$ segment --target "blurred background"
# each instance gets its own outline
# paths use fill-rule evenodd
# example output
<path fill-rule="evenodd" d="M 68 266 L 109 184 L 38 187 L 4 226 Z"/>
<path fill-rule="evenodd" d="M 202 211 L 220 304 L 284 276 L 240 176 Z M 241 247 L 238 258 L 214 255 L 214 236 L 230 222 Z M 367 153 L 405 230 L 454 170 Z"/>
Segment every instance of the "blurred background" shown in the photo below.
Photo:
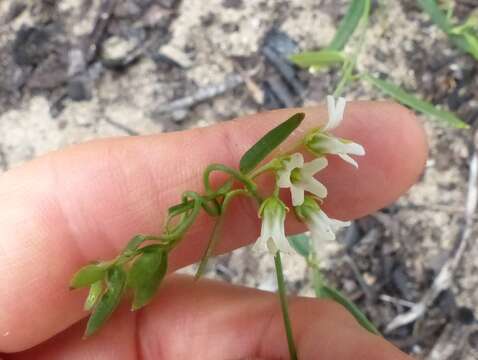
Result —
<path fill-rule="evenodd" d="M 318 104 L 334 89 L 340 74 L 332 70 L 313 75 L 292 65 L 287 56 L 306 50 L 318 50 L 329 43 L 349 3 L 344 0 L 3 0 L 0 4 L 0 167 L 3 171 L 52 150 L 95 138 L 159 133 L 209 125 L 239 116 L 269 109 Z M 404 350 L 421 359 L 478 359 L 478 324 L 475 317 L 478 306 L 478 244 L 476 238 L 475 214 L 465 216 L 465 206 L 477 184 L 469 170 L 475 153 L 474 131 L 478 117 L 478 62 L 455 48 L 413 0 L 387 1 L 373 1 L 365 48 L 358 60 L 358 68 L 378 75 L 385 74 L 396 84 L 454 112 L 471 125 L 471 130 L 453 130 L 423 119 L 430 145 L 430 153 L 425 172 L 417 185 L 393 205 L 356 222 L 339 237 L 339 241 L 324 248 L 324 270 L 331 282 L 359 305 L 386 336 Z M 272 291 L 276 289 L 272 258 L 260 256 L 245 248 L 210 261 L 207 276 Z M 289 293 L 314 296 L 309 273 L 301 257 L 291 257 L 285 262 Z M 348 99 L 375 99 L 383 97 L 368 85 L 356 83 L 344 92 Z M 478 0 L 456 0 L 455 17 L 463 20 L 478 7 Z M 448 269 L 446 281 L 436 281 L 438 275 L 443 268 Z M 400 315 L 411 314 L 407 324 Z"/>

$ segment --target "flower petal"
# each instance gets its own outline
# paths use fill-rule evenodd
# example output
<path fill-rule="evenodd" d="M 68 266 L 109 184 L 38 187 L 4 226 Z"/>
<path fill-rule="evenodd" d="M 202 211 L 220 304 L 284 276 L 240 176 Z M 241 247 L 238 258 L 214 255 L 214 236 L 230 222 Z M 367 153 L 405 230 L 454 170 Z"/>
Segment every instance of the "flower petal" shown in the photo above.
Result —
<path fill-rule="evenodd" d="M 292 186 L 292 184 L 290 179 L 291 173 L 290 171 L 282 170 L 277 172 L 278 176 L 277 185 L 281 188 L 288 188 Z"/>
<path fill-rule="evenodd" d="M 295 168 L 301 168 L 304 164 L 304 159 L 302 154 L 300 153 L 295 153 L 291 155 L 289 160 L 288 161 L 288 168 L 289 166 L 292 171 Z"/>
<path fill-rule="evenodd" d="M 277 247 L 277 245 L 273 238 L 269 238 L 267 242 L 266 243 L 266 247 L 270 254 L 274 256 L 276 255 L 277 251 L 281 250 Z"/>
<path fill-rule="evenodd" d="M 336 103 L 334 96 L 329 95 L 328 97 L 327 95 L 328 117 L 329 117 L 328 122 L 325 126 L 323 130 L 330 130 L 334 129 L 339 126 L 343 118 L 344 113 L 346 104 L 346 99 L 342 97 L 338 98 Z"/>
<path fill-rule="evenodd" d="M 304 179 L 300 182 L 300 186 L 305 190 L 315 195 L 320 198 L 325 198 L 327 195 L 327 188 L 321 183 L 315 179 L 311 177 L 310 178 L 306 178 Z"/>
<path fill-rule="evenodd" d="M 358 164 L 353 158 L 346 154 L 339 153 L 338 156 L 345 161 L 350 164 L 357 168 L 359 167 Z"/>
<path fill-rule="evenodd" d="M 304 177 L 311 177 L 318 172 L 326 167 L 327 167 L 328 163 L 327 159 L 324 157 L 319 157 L 303 165 L 302 171 L 301 171 Z"/>
<path fill-rule="evenodd" d="M 293 254 L 294 252 L 294 250 L 289 243 L 289 242 L 286 236 L 285 235 L 278 239 L 277 238 L 276 244 L 275 244 L 282 253 L 289 254 Z"/>
<path fill-rule="evenodd" d="M 284 169 L 277 171 L 278 179 L 277 183 L 280 188 L 287 188 L 292 186 L 290 178 L 292 170 L 296 168 L 301 168 L 304 164 L 304 159 L 302 153 L 295 153 L 290 156 L 290 158 L 284 161 Z"/>
<path fill-rule="evenodd" d="M 345 153 L 354 155 L 361 156 L 365 155 L 365 150 L 363 146 L 359 144 L 352 142 L 347 141 L 342 139 L 340 139 L 343 144 L 345 152 Z"/>
<path fill-rule="evenodd" d="M 296 185 L 292 185 L 290 188 L 292 201 L 292 205 L 295 206 L 299 206 L 303 204 L 304 200 L 304 189 L 301 187 Z"/>

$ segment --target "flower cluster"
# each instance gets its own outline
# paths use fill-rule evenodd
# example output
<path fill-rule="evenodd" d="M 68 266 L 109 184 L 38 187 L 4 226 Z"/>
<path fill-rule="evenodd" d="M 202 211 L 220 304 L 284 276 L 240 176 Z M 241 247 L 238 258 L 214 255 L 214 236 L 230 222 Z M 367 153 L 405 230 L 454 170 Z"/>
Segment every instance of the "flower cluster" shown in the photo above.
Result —
<path fill-rule="evenodd" d="M 327 188 L 313 176 L 328 166 L 327 155 L 337 155 L 345 161 L 358 168 L 357 162 L 349 155 L 365 156 L 365 151 L 362 146 L 351 141 L 334 136 L 330 131 L 338 127 L 343 119 L 346 103 L 345 98 L 340 98 L 336 101 L 332 96 L 327 96 L 328 120 L 324 126 L 314 130 L 307 135 L 304 140 L 305 148 L 316 158 L 306 163 L 303 155 L 297 152 L 280 158 L 280 165 L 276 171 L 277 187 L 290 189 L 292 206 L 299 220 L 305 223 L 309 230 L 312 243 L 316 252 L 321 241 L 335 240 L 335 233 L 341 228 L 349 225 L 350 223 L 329 218 L 325 212 L 321 209 L 320 205 L 327 196 Z M 259 211 L 259 215 L 262 219 L 261 234 L 254 248 L 266 248 L 273 256 L 278 252 L 291 253 L 292 249 L 286 237 L 284 228 L 287 208 L 277 193 L 264 201 Z"/>

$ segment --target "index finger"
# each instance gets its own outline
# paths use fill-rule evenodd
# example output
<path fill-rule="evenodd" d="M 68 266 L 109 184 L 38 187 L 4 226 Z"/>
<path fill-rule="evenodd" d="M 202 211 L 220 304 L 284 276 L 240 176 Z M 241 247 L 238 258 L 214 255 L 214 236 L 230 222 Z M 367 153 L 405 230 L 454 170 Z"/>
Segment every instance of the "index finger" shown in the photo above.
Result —
<path fill-rule="evenodd" d="M 70 276 L 84 263 L 96 258 L 108 259 L 115 255 L 135 233 L 159 233 L 162 218 L 168 207 L 177 202 L 181 193 L 186 190 L 202 191 L 201 172 L 211 161 L 236 166 L 241 155 L 267 131 L 297 111 L 305 111 L 307 115 L 302 130 L 314 126 L 327 115 L 323 107 L 306 109 L 290 109 L 249 116 L 241 120 L 201 129 L 163 135 L 103 140 L 77 146 L 48 155 L 4 174 L 0 179 L 0 202 L 3 207 L 0 216 L 0 283 L 9 285 L 0 287 L 0 351 L 8 352 L 19 351 L 33 346 L 66 328 L 85 315 L 81 306 L 85 293 L 69 292 L 67 286 Z M 360 160 L 360 169 L 356 170 L 333 160 L 322 178 L 329 190 L 327 209 L 331 216 L 342 218 L 358 217 L 375 210 L 394 200 L 414 182 L 420 173 L 426 157 L 426 145 L 422 130 L 411 113 L 394 104 L 364 102 L 349 104 L 343 125 L 337 132 L 365 146 L 368 155 Z M 219 249 L 223 253 L 256 240 L 258 233 L 256 209 L 239 200 L 231 208 L 226 226 L 227 234 Z M 175 269 L 198 260 L 206 244 L 211 223 L 203 216 L 171 257 L 171 268 Z"/>

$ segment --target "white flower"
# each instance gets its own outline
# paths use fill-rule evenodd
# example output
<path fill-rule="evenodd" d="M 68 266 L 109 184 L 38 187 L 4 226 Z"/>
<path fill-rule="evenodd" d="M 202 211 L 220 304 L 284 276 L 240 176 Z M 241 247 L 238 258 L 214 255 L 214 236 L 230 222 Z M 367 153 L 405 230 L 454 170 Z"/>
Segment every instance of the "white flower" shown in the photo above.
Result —
<path fill-rule="evenodd" d="M 259 211 L 260 216 L 262 219 L 261 234 L 254 246 L 255 251 L 261 248 L 264 248 L 274 255 L 279 251 L 286 253 L 292 253 L 293 249 L 290 245 L 286 236 L 284 226 L 286 214 L 286 206 L 281 200 L 276 197 L 270 197 L 263 202 Z"/>
<path fill-rule="evenodd" d="M 317 253 L 319 244 L 324 241 L 332 241 L 336 239 L 336 232 L 342 228 L 350 225 L 350 221 L 342 221 L 329 218 L 326 213 L 322 211 L 316 200 L 309 196 L 307 196 L 303 205 L 295 209 L 296 212 L 300 219 L 306 223 L 311 235 L 311 240 Z"/>
<path fill-rule="evenodd" d="M 328 154 L 332 154 L 337 155 L 345 161 L 358 168 L 358 163 L 349 155 L 354 155 L 361 156 L 365 155 L 365 151 L 363 147 L 356 143 L 349 141 L 345 139 L 338 138 L 325 133 L 317 132 L 307 143 L 308 149 L 318 156 Z"/>
<path fill-rule="evenodd" d="M 280 188 L 290 188 L 293 206 L 300 206 L 304 201 L 304 192 L 307 191 L 315 195 L 320 198 L 325 198 L 327 195 L 327 188 L 313 177 L 317 172 L 325 168 L 328 164 L 327 159 L 321 157 L 304 164 L 304 159 L 301 153 L 295 153 L 288 159 L 284 161 L 284 168 L 277 172 L 279 178 L 277 183 Z"/>
<path fill-rule="evenodd" d="M 329 218 L 323 210 L 318 209 L 318 210 L 310 213 L 308 219 L 306 220 L 306 224 L 309 229 L 311 233 L 311 238 L 315 246 L 322 241 L 332 241 L 336 239 L 336 233 L 340 228 L 346 227 L 350 225 L 350 221 L 342 221 L 334 219 Z"/>
<path fill-rule="evenodd" d="M 346 102 L 345 98 L 340 98 L 336 101 L 332 96 L 328 96 L 327 101 L 329 117 L 327 124 L 321 129 L 308 136 L 305 143 L 306 147 L 314 154 L 318 156 L 329 154 L 337 155 L 347 162 L 358 168 L 357 162 L 349 155 L 354 155 L 361 156 L 365 155 L 365 149 L 360 145 L 348 140 L 335 137 L 329 131 L 339 126 L 343 118 Z"/>

